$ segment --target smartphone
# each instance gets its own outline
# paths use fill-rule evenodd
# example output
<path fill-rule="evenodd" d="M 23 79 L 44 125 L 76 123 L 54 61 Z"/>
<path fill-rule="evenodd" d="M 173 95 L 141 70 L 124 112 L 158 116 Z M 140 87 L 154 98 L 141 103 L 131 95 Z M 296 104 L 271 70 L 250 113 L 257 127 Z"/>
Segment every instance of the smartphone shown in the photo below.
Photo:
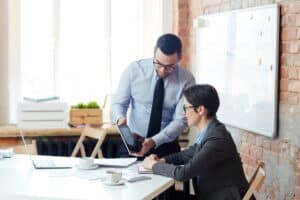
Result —
<path fill-rule="evenodd" d="M 130 178 L 126 181 L 131 182 L 138 182 L 136 181 L 148 180 L 152 178 L 148 176 L 137 176 L 135 177 Z"/>

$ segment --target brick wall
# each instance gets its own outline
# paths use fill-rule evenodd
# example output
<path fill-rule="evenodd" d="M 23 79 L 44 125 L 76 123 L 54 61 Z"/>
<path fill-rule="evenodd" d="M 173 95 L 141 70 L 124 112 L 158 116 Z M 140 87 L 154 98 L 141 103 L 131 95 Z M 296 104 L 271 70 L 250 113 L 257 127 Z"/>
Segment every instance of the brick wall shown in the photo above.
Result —
<path fill-rule="evenodd" d="M 262 186 L 256 195 L 257 199 L 278 199 L 286 200 L 291 199 L 296 200 L 300 200 L 300 96 L 300 1 L 288 0 L 289 1 L 261 0 L 176 0 L 174 3 L 174 30 L 184 42 L 184 55 L 182 63 L 189 68 L 195 67 L 193 61 L 195 50 L 195 31 L 192 27 L 192 21 L 196 16 L 201 15 L 220 12 L 237 9 L 259 6 L 277 2 L 281 6 L 280 50 L 280 90 L 279 94 L 280 98 L 279 105 L 279 136 L 274 139 L 269 138 L 239 129 L 233 127 L 229 127 L 237 145 L 243 161 L 245 170 L 247 177 L 251 176 L 255 168 L 257 161 L 261 160 L 265 162 L 266 178 Z"/>

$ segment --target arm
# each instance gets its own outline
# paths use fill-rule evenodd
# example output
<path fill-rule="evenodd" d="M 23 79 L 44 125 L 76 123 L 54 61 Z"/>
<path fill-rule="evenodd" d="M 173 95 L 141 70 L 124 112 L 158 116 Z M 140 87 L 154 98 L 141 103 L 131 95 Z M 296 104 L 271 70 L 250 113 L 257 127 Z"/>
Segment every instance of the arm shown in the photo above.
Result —
<path fill-rule="evenodd" d="M 197 144 L 193 144 L 195 145 L 191 146 L 187 149 L 183 151 L 176 153 L 168 155 L 162 158 L 164 159 L 166 163 L 177 165 L 183 165 L 189 162 L 190 158 L 191 160 L 192 158 L 195 153 L 197 146 Z"/>
<path fill-rule="evenodd" d="M 129 106 L 131 95 L 131 76 L 130 71 L 131 67 L 129 65 L 122 74 L 120 79 L 117 91 L 113 99 L 111 107 L 112 111 L 113 119 L 114 122 L 117 122 L 120 118 L 124 119 L 125 118 L 126 120 L 126 114 Z"/>
<path fill-rule="evenodd" d="M 159 133 L 152 137 L 153 140 L 156 148 L 164 143 L 167 143 L 173 141 L 184 131 L 187 126 L 186 120 L 183 114 L 183 99 L 181 96 L 181 98 L 176 106 L 175 111 L 173 118 L 173 121 L 172 121 L 163 129 Z M 185 85 L 184 90 L 191 86 L 195 84 L 195 80 L 193 76 L 190 76 L 188 81 L 187 81 Z"/>
<path fill-rule="evenodd" d="M 233 153 L 231 150 L 232 149 L 227 142 L 222 139 L 213 138 L 206 142 L 200 150 L 196 151 L 192 159 L 187 163 L 183 166 L 177 166 L 172 164 L 160 163 L 155 163 L 152 168 L 154 173 L 166 176 L 171 177 L 177 180 L 182 181 L 188 180 L 203 173 L 207 169 L 217 165 L 228 158 L 232 157 Z"/>
<path fill-rule="evenodd" d="M 192 157 L 196 148 L 196 144 L 184 151 L 178 153 L 172 154 L 162 158 L 158 158 L 158 156 L 154 154 L 152 154 L 144 159 L 143 164 L 144 168 L 148 169 L 152 169 L 153 165 L 157 163 L 170 163 L 174 164 L 179 165 L 183 164 L 189 161 Z"/>

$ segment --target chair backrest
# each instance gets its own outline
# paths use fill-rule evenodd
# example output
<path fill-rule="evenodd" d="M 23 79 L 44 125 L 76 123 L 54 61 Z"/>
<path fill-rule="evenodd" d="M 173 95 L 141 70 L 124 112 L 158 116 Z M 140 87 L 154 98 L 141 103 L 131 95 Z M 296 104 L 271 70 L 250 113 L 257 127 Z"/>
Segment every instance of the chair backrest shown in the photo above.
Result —
<path fill-rule="evenodd" d="M 12 147 L 14 151 L 14 153 L 21 154 L 25 154 L 30 153 L 32 155 L 37 155 L 37 151 L 36 140 L 31 140 L 31 144 L 30 141 L 28 145 L 27 143 L 27 147 L 29 152 L 26 152 L 26 150 L 24 144 L 20 145 L 18 145 L 12 146 Z"/>
<path fill-rule="evenodd" d="M 92 138 L 97 140 L 97 142 L 94 148 L 90 157 L 95 158 L 98 153 L 98 158 L 102 158 L 103 156 L 102 152 L 100 148 L 104 140 L 106 135 L 106 131 L 102 129 L 95 129 L 88 126 L 86 126 L 83 130 L 77 142 L 71 155 L 73 157 L 75 157 L 80 149 L 81 155 L 82 157 L 86 157 L 86 154 L 85 149 L 83 143 L 86 137 Z"/>
<path fill-rule="evenodd" d="M 250 185 L 248 190 L 246 194 L 244 195 L 243 200 L 249 200 L 255 191 L 257 191 L 263 182 L 265 178 L 266 174 L 265 176 L 264 163 L 259 161 L 258 166 L 254 173 L 249 182 Z"/>

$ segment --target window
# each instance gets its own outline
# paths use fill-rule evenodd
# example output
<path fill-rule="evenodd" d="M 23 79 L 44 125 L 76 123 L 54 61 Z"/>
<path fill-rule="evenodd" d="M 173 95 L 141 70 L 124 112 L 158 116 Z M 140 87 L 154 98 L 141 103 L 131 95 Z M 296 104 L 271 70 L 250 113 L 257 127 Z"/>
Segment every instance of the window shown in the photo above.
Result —
<path fill-rule="evenodd" d="M 21 74 L 20 88 L 15 91 L 20 94 L 13 94 L 21 99 L 25 96 L 37 98 L 42 97 L 48 97 L 54 95 L 59 96 L 70 104 L 95 100 L 101 103 L 105 95 L 115 90 L 121 73 L 129 63 L 136 59 L 153 56 L 153 50 L 157 37 L 163 33 L 171 31 L 171 24 L 166 25 L 163 13 L 163 9 L 168 9 L 166 17 L 170 17 L 171 1 L 162 1 L 140 0 L 65 0 L 28 0 L 24 1 L 12 0 L 10 4 L 17 8 L 10 9 L 12 18 L 20 16 L 18 22 L 11 31 L 17 31 L 20 39 L 12 42 L 18 43 L 9 46 L 19 48 L 20 66 L 17 71 Z"/>

